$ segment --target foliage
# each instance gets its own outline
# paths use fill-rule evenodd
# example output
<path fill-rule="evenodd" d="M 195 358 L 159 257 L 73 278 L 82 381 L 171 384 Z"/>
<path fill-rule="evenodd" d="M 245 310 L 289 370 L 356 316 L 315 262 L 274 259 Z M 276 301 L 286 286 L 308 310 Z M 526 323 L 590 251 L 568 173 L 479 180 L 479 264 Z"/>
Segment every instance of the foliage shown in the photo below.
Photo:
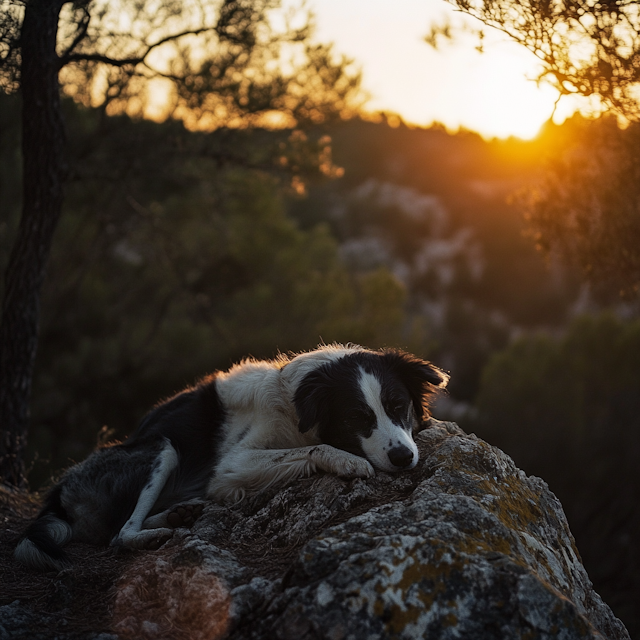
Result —
<path fill-rule="evenodd" d="M 21 62 L 20 49 L 20 33 L 21 25 L 24 14 L 24 0 L 0 0 L 0 88 L 8 93 L 15 92 L 19 86 L 20 66 Z"/>
<path fill-rule="evenodd" d="M 299 132 L 219 130 L 210 134 L 190 133 L 178 122 L 159 124 L 122 117 L 102 119 L 99 112 L 66 103 L 70 148 L 76 161 L 68 184 L 64 215 L 58 228 L 43 298 L 43 319 L 34 388 L 29 456 L 38 455 L 29 480 L 36 487 L 54 470 L 85 456 L 95 444 L 96 435 L 104 425 L 123 438 L 154 403 L 216 368 L 223 368 L 248 355 L 267 358 L 283 352 L 313 348 L 321 341 L 354 341 L 370 346 L 403 345 L 405 289 L 385 268 L 351 274 L 339 258 L 337 243 L 323 223 L 302 231 L 286 212 L 284 194 L 299 198 L 291 174 L 302 180 L 332 172 L 326 136 L 320 134 L 302 138 Z M 5 260 L 19 210 L 3 199 L 1 216 L 14 224 L 4 224 L 0 236 L 0 252 Z M 0 147 L 7 185 L 16 179 L 16 166 L 9 163 L 17 152 L 15 136 Z M 16 100 L 4 98 L 9 114 Z"/>
<path fill-rule="evenodd" d="M 577 0 L 556 1 L 520 0 L 448 0 L 453 6 L 485 25 L 501 31 L 537 56 L 541 68 L 537 81 L 545 79 L 558 91 L 559 97 L 574 94 L 595 99 L 602 110 L 611 110 L 622 122 L 635 124 L 623 133 L 610 121 L 582 128 L 586 138 L 578 144 L 572 139 L 570 153 L 556 149 L 558 156 L 552 161 L 545 184 L 530 195 L 527 210 L 538 245 L 548 253 L 553 250 L 569 261 L 581 266 L 588 280 L 595 282 L 607 281 L 626 295 L 637 293 L 640 285 L 640 221 L 638 191 L 638 121 L 640 117 L 640 5 L 636 0 L 589 1 Z M 449 39 L 454 37 L 450 24 L 434 26 L 425 40 L 434 47 L 442 37 Z"/>
<path fill-rule="evenodd" d="M 535 241 L 545 253 L 558 252 L 567 260 L 577 264 L 590 281 L 610 285 L 627 296 L 639 293 L 640 284 L 640 124 L 633 124 L 623 131 L 613 119 L 602 119 L 592 122 L 577 118 L 565 128 L 565 143 L 563 151 L 549 161 L 547 170 L 541 184 L 522 199 Z"/>
<path fill-rule="evenodd" d="M 477 392 L 480 373 L 492 353 L 505 347 L 511 334 L 524 328 L 561 326 L 578 294 L 575 274 L 557 264 L 550 268 L 528 238 L 523 237 L 524 223 L 515 206 L 507 202 L 507 194 L 533 179 L 539 173 L 542 144 L 538 141 L 485 141 L 470 132 L 451 134 L 437 126 L 425 129 L 351 120 L 330 128 L 334 161 L 345 169 L 343 178 L 310 186 L 310 197 L 291 201 L 290 210 L 304 227 L 327 222 L 350 269 L 355 271 L 384 266 L 401 279 L 407 289 L 406 324 L 413 326 L 411 342 L 406 338 L 406 348 L 427 349 L 436 362 L 452 373 L 449 389 L 454 400 L 472 402 Z M 549 138 L 560 137 L 560 132 L 551 132 Z"/>
<path fill-rule="evenodd" d="M 20 90 L 22 101 L 22 140 L 23 184 L 22 215 L 6 269 L 0 333 L 0 475 L 5 482 L 25 486 L 24 457 L 34 364 L 37 349 L 41 289 L 64 198 L 63 187 L 68 175 L 63 120 L 61 116 L 60 81 L 66 94 L 85 106 L 98 105 L 104 115 L 122 113 L 140 117 L 159 107 L 150 97 L 164 88 L 165 116 L 183 120 L 193 128 L 249 127 L 264 126 L 293 128 L 343 117 L 354 107 L 360 79 L 344 58 L 336 59 L 330 47 L 311 42 L 310 17 L 295 11 L 274 13 L 280 6 L 279 0 L 143 0 L 136 2 L 97 0 L 0 0 L 0 87 L 5 93 Z M 234 152 L 222 160 L 218 161 L 252 162 Z M 300 167 L 291 166 L 292 174 L 300 173 Z M 290 158 L 279 152 L 285 166 Z"/>
<path fill-rule="evenodd" d="M 623 619 L 632 621 L 636 618 L 635 605 L 640 594 L 638 575 L 640 561 L 633 540 L 640 523 L 636 507 L 640 493 L 637 470 L 640 458 L 640 321 L 622 321 L 611 315 L 577 318 L 562 338 L 554 339 L 544 335 L 522 338 L 504 351 L 495 355 L 484 372 L 477 404 L 481 417 L 474 426 L 482 436 L 512 455 L 518 465 L 528 472 L 543 477 L 563 503 L 586 566 L 599 592 Z"/>
<path fill-rule="evenodd" d="M 133 3 L 122 0 L 83 0 L 62 3 L 58 30 L 57 63 L 61 70 L 61 83 L 64 93 L 83 105 L 99 107 L 111 115 L 121 113 L 137 116 L 152 112 L 163 117 L 179 118 L 198 128 L 265 125 L 288 126 L 344 117 L 354 112 L 358 104 L 360 76 L 343 56 L 335 55 L 331 46 L 312 42 L 313 23 L 311 17 L 298 8 L 281 9 L 280 0 L 145 0 Z M 17 90 L 20 84 L 21 49 L 20 33 L 24 7 L 23 0 L 2 0 L 3 16 L 0 22 L 0 84 L 8 93 Z"/>
<path fill-rule="evenodd" d="M 479 20 L 482 24 L 499 30 L 533 53 L 542 65 L 538 80 L 544 78 L 562 95 L 576 94 L 588 97 L 595 96 L 607 107 L 629 119 L 636 120 L 640 117 L 639 89 L 640 77 L 640 9 L 636 0 L 612 0 L 604 2 L 597 0 L 447 0 L 457 9 Z M 435 46 L 440 36 L 451 37 L 451 28 L 447 24 L 443 27 L 434 27 L 425 40 Z"/>
<path fill-rule="evenodd" d="M 108 326 L 114 355 L 90 356 L 71 373 L 54 375 L 66 399 L 49 420 L 60 448 L 54 466 L 81 455 L 93 443 L 96 430 L 105 423 L 124 435 L 159 396 L 172 392 L 204 372 L 250 354 L 269 357 L 278 349 L 312 348 L 320 339 L 354 341 L 369 346 L 396 345 L 429 357 L 452 372 L 452 399 L 473 402 L 484 363 L 521 327 L 561 325 L 577 291 L 571 279 L 558 279 L 521 234 L 522 224 L 513 208 L 505 204 L 505 195 L 538 169 L 538 142 L 486 142 L 471 133 L 450 134 L 439 128 L 421 130 L 353 120 L 306 133 L 255 129 L 219 129 L 209 134 L 188 132 L 175 120 L 160 124 L 121 117 L 107 117 L 67 101 L 63 104 L 69 125 L 68 144 L 72 159 L 64 221 L 60 229 L 43 302 L 43 349 L 36 367 L 42 371 L 79 353 L 81 340 L 89 340 L 88 355 L 107 343 Z M 213 347 L 178 364 L 181 343 L 154 326 L 169 314 L 187 316 L 201 328 L 225 332 L 226 338 L 205 338 Z M 251 230 L 251 215 L 256 235 L 264 226 L 270 253 L 259 268 L 249 268 L 251 251 L 225 251 L 231 219 Z M 295 296 L 291 317 L 272 292 L 264 298 L 264 313 L 246 296 L 267 272 L 268 261 L 281 264 L 282 297 Z M 6 119 L 3 185 L 18 184 L 15 128 Z M 41 447 L 41 456 L 49 458 L 42 433 L 42 378 L 38 373 L 31 452 Z M 171 365 L 146 368 L 132 364 L 138 352 L 163 355 Z M 1 201 L 2 219 L 17 221 L 19 195 Z M 314 255 L 311 244 L 334 256 L 324 264 L 299 271 Z M 0 253 L 8 249 L 16 226 L 6 223 L 0 237 Z M 276 219 L 299 232 L 277 241 Z M 18 101 L 3 99 L 2 114 L 9 115 Z M 277 253 L 292 252 L 288 273 Z M 325 180 L 341 173 L 332 162 L 331 151 L 344 170 L 342 179 Z M 96 397 L 103 387 L 117 399 L 110 402 Z M 240 301 L 247 306 L 244 314 L 228 315 Z M 388 248 L 381 259 L 368 242 Z M 99 281 L 101 297 L 84 288 Z M 65 422 L 74 425 L 72 438 L 64 436 Z M 286 213 L 276 213 L 286 192 Z M 249 195 L 261 189 L 265 204 Z M 364 247 L 354 262 L 352 247 Z M 114 391 L 114 379 L 127 380 Z M 144 340 L 142 320 L 151 339 Z M 233 205 L 233 216 L 221 213 Z M 206 212 L 217 212 L 215 224 Z"/>

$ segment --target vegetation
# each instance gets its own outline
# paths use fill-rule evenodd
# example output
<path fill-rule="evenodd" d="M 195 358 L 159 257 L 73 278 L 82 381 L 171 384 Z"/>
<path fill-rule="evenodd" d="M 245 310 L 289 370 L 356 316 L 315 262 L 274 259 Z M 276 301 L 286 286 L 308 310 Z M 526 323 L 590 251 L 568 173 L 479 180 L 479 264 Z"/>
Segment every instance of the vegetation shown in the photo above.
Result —
<path fill-rule="evenodd" d="M 577 95 L 596 98 L 606 108 L 612 109 L 626 118 L 637 120 L 640 116 L 637 88 L 640 81 L 640 15 L 637 2 L 624 0 L 605 2 L 590 0 L 566 0 L 562 2 L 541 2 L 535 0 L 447 0 L 458 10 L 476 19 L 484 25 L 499 30 L 534 54 L 540 63 L 539 80 L 543 79 L 551 84 L 561 95 Z M 451 28 L 434 26 L 426 41 L 435 45 L 441 36 L 452 37 Z"/>
<path fill-rule="evenodd" d="M 580 136 L 572 136 L 565 148 L 557 147 L 546 176 L 529 195 L 527 209 L 532 231 L 540 248 L 580 267 L 585 278 L 594 284 L 612 286 L 624 296 L 637 296 L 640 286 L 640 201 L 638 197 L 638 129 L 640 118 L 640 14 L 636 0 L 607 2 L 574 0 L 559 2 L 539 2 L 535 0 L 448 0 L 452 5 L 484 26 L 500 31 L 535 55 L 539 62 L 538 80 L 550 83 L 558 91 L 558 100 L 571 95 L 588 99 L 595 110 L 612 114 L 630 128 L 622 132 L 612 117 L 581 127 Z M 455 31 L 450 24 L 433 26 L 425 41 L 435 47 L 441 40 L 455 38 Z M 481 28 L 478 32 L 482 43 L 483 33 Z"/>
<path fill-rule="evenodd" d="M 56 469 L 82 457 L 94 446 L 97 432 L 105 425 L 120 437 L 127 435 L 150 405 L 201 375 L 247 355 L 270 358 L 275 352 L 313 348 L 320 341 L 355 341 L 370 347 L 400 346 L 433 359 L 453 371 L 452 399 L 473 402 L 482 368 L 494 350 L 505 346 L 515 328 L 562 324 L 576 292 L 571 280 L 560 286 L 521 233 L 522 224 L 504 201 L 505 194 L 537 165 L 535 143 L 489 144 L 472 134 L 451 135 L 438 128 L 420 131 L 355 120 L 312 130 L 219 129 L 209 134 L 187 131 L 180 122 L 155 123 L 122 116 L 103 117 L 101 112 L 64 102 L 73 170 L 42 300 L 43 315 L 40 350 L 36 368 L 30 442 L 31 485 L 37 487 Z M 16 99 L 3 98 L 4 135 L 0 140 L 3 193 L 14 194 L 1 201 L 0 258 L 6 264 L 20 214 Z M 344 170 L 342 178 L 329 153 L 327 131 L 331 132 L 334 155 Z"/>
<path fill-rule="evenodd" d="M 160 398 L 192 382 L 198 376 L 246 356 L 271 357 L 281 351 L 306 349 L 325 339 L 377 344 L 401 341 L 405 288 L 384 267 L 360 274 L 350 273 L 339 259 L 337 244 L 325 224 L 302 231 L 286 213 L 283 196 L 298 197 L 288 174 L 263 170 L 261 158 L 267 147 L 278 148 L 281 158 L 297 161 L 299 174 L 313 171 L 312 162 L 330 164 L 324 136 L 304 140 L 299 132 L 223 131 L 211 134 L 187 133 L 179 123 L 156 124 L 117 116 L 103 123 L 99 113 L 67 104 L 70 149 L 79 152 L 97 127 L 106 142 L 85 151 L 79 177 L 69 182 L 65 207 L 54 247 L 44 295 L 40 354 L 35 375 L 31 451 L 48 461 L 32 470 L 31 481 L 37 486 L 51 471 L 85 455 L 95 444 L 96 434 L 105 423 L 122 438 L 133 429 L 142 415 Z M 222 165 L 216 152 L 226 145 L 253 162 L 242 168 L 235 161 Z M 15 228 L 4 224 L 1 246 L 5 257 Z M 127 149 L 146 148 L 147 154 L 127 156 Z M 8 161 L 17 151 L 10 144 L 3 150 Z M 5 179 L 11 183 L 12 172 L 7 160 Z M 189 149 L 175 150 L 175 138 Z M 16 206 L 5 212 L 16 221 Z"/>
<path fill-rule="evenodd" d="M 637 551 L 634 539 L 640 520 L 635 506 L 640 496 L 640 483 L 637 472 L 640 456 L 640 321 L 623 321 L 612 315 L 604 314 L 575 320 L 562 338 L 555 339 L 543 334 L 520 339 L 491 360 L 484 372 L 477 401 L 479 417 L 474 426 L 480 435 L 509 453 L 521 468 L 545 479 L 563 504 L 585 564 L 598 591 L 628 625 L 632 636 L 637 625 L 636 604 L 640 595 Z"/>
<path fill-rule="evenodd" d="M 576 121 L 571 135 L 567 135 L 564 151 L 550 160 L 543 177 L 538 184 L 527 193 L 522 202 L 530 224 L 531 233 L 539 247 L 548 255 L 557 252 L 567 260 L 579 266 L 586 278 L 599 287 L 609 287 L 629 298 L 638 297 L 640 286 L 640 124 L 635 123 L 622 131 L 613 118 L 602 118 L 595 121 Z"/>
<path fill-rule="evenodd" d="M 16 487 L 25 485 L 24 460 L 33 369 L 37 349 L 41 291 L 55 231 L 62 211 L 64 186 L 69 170 L 60 98 L 62 81 L 65 93 L 84 105 L 97 105 L 105 115 L 126 112 L 139 116 L 145 113 L 153 81 L 164 81 L 169 106 L 165 115 L 188 120 L 191 125 L 248 127 L 266 123 L 294 127 L 342 116 L 351 106 L 359 85 L 359 74 L 349 72 L 346 59 L 335 59 L 329 47 L 312 43 L 308 16 L 295 27 L 287 18 L 279 29 L 272 26 L 273 10 L 280 6 L 278 0 L 212 0 L 117 2 L 98 0 L 0 0 L 0 88 L 7 92 L 21 91 L 23 212 L 6 269 L 0 333 L 0 478 Z M 236 163 L 247 159 L 235 156 Z"/>

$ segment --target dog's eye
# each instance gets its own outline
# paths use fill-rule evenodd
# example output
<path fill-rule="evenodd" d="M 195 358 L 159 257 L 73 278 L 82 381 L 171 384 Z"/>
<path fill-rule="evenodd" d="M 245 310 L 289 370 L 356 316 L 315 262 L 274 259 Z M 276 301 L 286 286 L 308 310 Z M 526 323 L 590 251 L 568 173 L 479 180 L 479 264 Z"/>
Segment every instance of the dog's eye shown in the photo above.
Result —
<path fill-rule="evenodd" d="M 388 408 L 391 414 L 397 415 L 405 413 L 405 406 L 403 402 L 397 401 L 390 401 Z"/>
<path fill-rule="evenodd" d="M 365 412 L 359 411 L 352 411 L 347 415 L 347 419 L 349 423 L 356 424 L 368 424 L 371 420 L 371 416 Z"/>

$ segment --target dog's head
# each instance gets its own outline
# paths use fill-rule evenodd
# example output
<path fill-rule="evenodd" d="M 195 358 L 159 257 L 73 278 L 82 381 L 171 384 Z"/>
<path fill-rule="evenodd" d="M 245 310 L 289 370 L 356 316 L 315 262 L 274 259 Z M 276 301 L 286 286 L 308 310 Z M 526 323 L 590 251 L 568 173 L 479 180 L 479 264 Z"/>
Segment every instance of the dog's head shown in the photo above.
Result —
<path fill-rule="evenodd" d="M 346 354 L 307 373 L 296 389 L 294 401 L 299 420 L 299 430 L 304 433 L 315 427 L 321 442 L 366 458 L 377 468 L 386 471 L 396 471 L 413 468 L 418 463 L 418 452 L 412 435 L 424 419 L 430 398 L 448 382 L 448 376 L 435 366 L 412 355 L 396 350 L 377 352 L 362 350 Z"/>

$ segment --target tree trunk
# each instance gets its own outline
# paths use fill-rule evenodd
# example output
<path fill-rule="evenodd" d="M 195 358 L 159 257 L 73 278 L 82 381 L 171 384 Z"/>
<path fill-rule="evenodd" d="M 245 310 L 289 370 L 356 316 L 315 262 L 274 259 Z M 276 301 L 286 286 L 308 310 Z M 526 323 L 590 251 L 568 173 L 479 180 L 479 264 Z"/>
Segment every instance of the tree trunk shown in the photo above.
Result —
<path fill-rule="evenodd" d="M 26 443 L 32 378 L 38 337 L 40 293 L 55 229 L 60 215 L 63 197 L 62 188 L 66 168 L 64 158 L 64 131 L 61 113 L 58 77 L 59 61 L 56 51 L 58 17 L 63 2 L 59 0 L 33 0 L 26 4 L 22 33 L 22 56 L 21 79 L 22 99 L 23 209 L 17 235 L 5 275 L 5 292 L 0 330 L 0 478 L 9 485 L 26 486 L 24 456 Z"/>

